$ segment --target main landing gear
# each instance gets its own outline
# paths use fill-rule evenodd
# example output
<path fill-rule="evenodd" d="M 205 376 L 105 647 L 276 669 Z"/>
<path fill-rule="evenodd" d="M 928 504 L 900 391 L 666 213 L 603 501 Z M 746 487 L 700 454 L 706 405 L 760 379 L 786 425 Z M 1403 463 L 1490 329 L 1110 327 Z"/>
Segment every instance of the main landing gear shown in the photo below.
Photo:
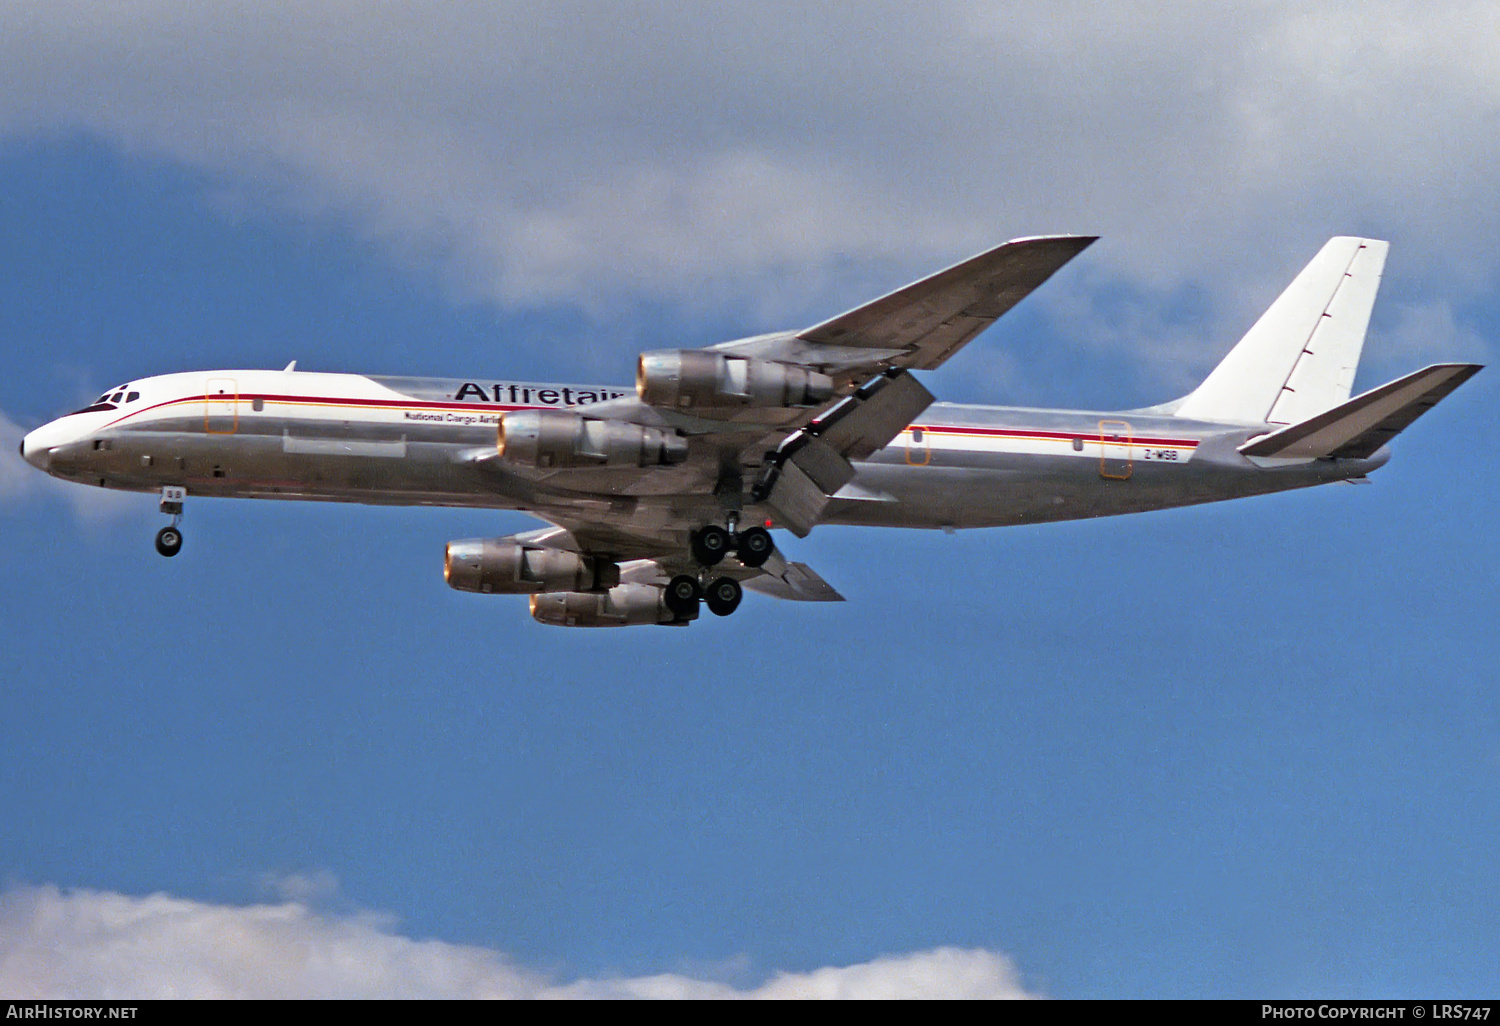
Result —
<path fill-rule="evenodd" d="M 774 542 L 769 532 L 763 527 L 753 527 L 741 532 L 733 532 L 734 520 L 730 521 L 730 530 L 710 524 L 692 533 L 690 542 L 692 554 L 695 560 L 705 567 L 715 566 L 732 552 L 747 567 L 758 568 L 768 560 L 774 551 Z"/>
<path fill-rule="evenodd" d="M 718 616 L 728 616 L 736 610 L 744 596 L 741 586 L 734 578 L 725 576 L 714 579 L 704 588 L 694 576 L 683 574 L 672 578 L 665 590 L 665 601 L 667 606 L 679 619 L 688 620 L 696 618 L 701 602 L 707 605 L 710 612 Z"/>
<path fill-rule="evenodd" d="M 184 487 L 177 486 L 167 486 L 162 489 L 159 511 L 172 517 L 172 523 L 158 532 L 155 539 L 155 547 L 159 554 L 165 557 L 175 556 L 182 548 L 183 536 L 179 527 L 186 492 Z"/>
<path fill-rule="evenodd" d="M 708 571 L 732 553 L 745 567 L 758 568 L 767 562 L 775 550 L 774 540 L 765 528 L 753 527 L 742 532 L 736 531 L 737 518 L 731 514 L 727 528 L 709 525 L 691 533 L 690 546 L 693 557 L 703 569 L 697 576 L 686 574 L 676 576 L 666 585 L 665 600 L 668 608 L 680 618 L 686 620 L 696 617 L 701 602 L 707 605 L 710 612 L 718 616 L 728 616 L 737 609 L 743 598 L 743 590 L 738 580 L 728 575 L 709 579 Z"/>

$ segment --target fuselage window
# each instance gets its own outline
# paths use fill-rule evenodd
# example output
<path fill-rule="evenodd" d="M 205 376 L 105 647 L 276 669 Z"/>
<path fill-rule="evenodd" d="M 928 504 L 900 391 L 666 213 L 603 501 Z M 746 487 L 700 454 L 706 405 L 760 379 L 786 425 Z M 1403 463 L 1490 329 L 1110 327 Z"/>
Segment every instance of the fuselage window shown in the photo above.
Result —
<path fill-rule="evenodd" d="M 257 412 L 260 412 L 264 410 L 264 399 L 257 398 L 252 401 L 252 409 Z"/>
<path fill-rule="evenodd" d="M 923 441 L 924 433 L 923 429 L 919 428 L 912 428 L 912 441 L 915 443 L 920 443 Z"/>
<path fill-rule="evenodd" d="M 1084 447 L 1084 443 L 1082 438 L 1075 437 L 1072 441 L 1072 448 L 1076 451 L 1082 451 Z"/>

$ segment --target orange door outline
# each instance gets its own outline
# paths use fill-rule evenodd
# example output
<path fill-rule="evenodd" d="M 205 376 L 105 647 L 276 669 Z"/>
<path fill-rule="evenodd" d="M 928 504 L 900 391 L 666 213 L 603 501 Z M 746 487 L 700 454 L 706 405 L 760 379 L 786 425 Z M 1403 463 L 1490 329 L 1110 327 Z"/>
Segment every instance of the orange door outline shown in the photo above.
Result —
<path fill-rule="evenodd" d="M 1100 477 L 1113 480 L 1129 480 L 1133 471 L 1133 436 L 1130 424 L 1122 420 L 1099 420 L 1100 461 Z"/>
<path fill-rule="evenodd" d="M 929 430 L 918 426 L 913 425 L 909 429 L 906 450 L 906 463 L 913 466 L 925 466 L 930 463 L 931 457 Z"/>
<path fill-rule="evenodd" d="M 230 378 L 210 378 L 206 381 L 204 403 L 204 431 L 210 434 L 234 434 L 237 430 L 238 406 L 237 382 Z"/>

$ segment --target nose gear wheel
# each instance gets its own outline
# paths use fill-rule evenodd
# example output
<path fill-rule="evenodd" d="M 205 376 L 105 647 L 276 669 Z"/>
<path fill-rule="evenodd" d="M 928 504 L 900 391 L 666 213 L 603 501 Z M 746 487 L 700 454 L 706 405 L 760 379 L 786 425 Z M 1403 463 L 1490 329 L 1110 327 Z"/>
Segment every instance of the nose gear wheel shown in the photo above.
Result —
<path fill-rule="evenodd" d="M 175 556 L 181 548 L 183 541 L 183 537 L 179 529 L 173 525 L 161 529 L 157 534 L 155 540 L 155 547 L 159 554 L 165 557 Z"/>

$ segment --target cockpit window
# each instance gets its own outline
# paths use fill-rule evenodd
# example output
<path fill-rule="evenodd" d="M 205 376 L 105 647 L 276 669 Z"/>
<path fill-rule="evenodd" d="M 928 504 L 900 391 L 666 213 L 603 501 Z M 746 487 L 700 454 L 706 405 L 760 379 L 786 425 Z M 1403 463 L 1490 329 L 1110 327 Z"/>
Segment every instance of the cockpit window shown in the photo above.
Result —
<path fill-rule="evenodd" d="M 110 401 L 115 403 L 119 403 L 122 399 L 124 394 L 123 392 L 116 392 Z"/>
<path fill-rule="evenodd" d="M 140 393 L 137 391 L 130 391 L 125 400 L 127 403 L 136 401 L 140 397 Z"/>
<path fill-rule="evenodd" d="M 109 401 L 111 393 L 107 392 L 95 400 L 95 405 L 106 403 Z"/>

